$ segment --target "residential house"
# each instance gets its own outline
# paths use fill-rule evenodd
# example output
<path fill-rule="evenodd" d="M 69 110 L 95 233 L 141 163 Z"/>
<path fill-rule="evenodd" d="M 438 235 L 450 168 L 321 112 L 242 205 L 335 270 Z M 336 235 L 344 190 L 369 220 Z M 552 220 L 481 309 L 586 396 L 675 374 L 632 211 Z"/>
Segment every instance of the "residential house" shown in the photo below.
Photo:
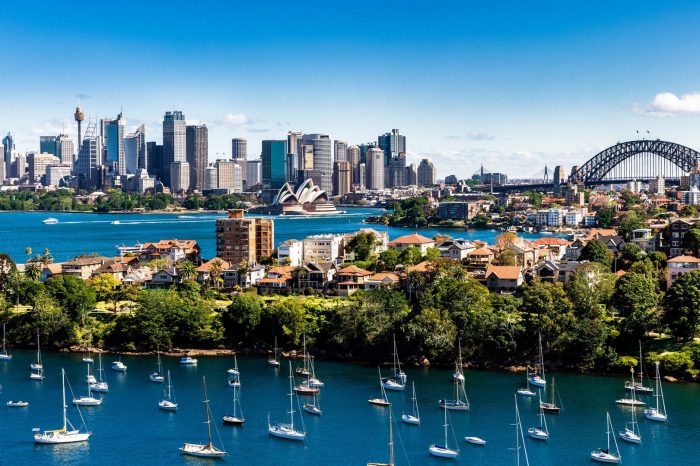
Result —
<path fill-rule="evenodd" d="M 46 265 L 42 270 L 39 280 L 43 282 L 54 276 L 60 275 L 62 273 L 62 269 L 63 263 L 52 263 Z"/>
<path fill-rule="evenodd" d="M 690 228 L 695 224 L 696 220 L 692 219 L 676 219 L 670 223 L 668 227 L 662 232 L 662 240 L 663 248 L 669 258 L 677 257 L 684 253 L 684 248 L 683 244 L 685 235 Z"/>
<path fill-rule="evenodd" d="M 649 228 L 643 228 L 639 229 L 636 229 L 632 231 L 630 242 L 637 245 L 647 253 L 652 252 L 656 250 L 656 237 L 652 234 L 652 230 Z"/>
<path fill-rule="evenodd" d="M 350 265 L 339 270 L 336 275 L 336 283 L 335 285 L 338 295 L 343 296 L 349 296 L 359 289 L 365 288 L 365 282 L 366 278 L 372 276 L 372 272 L 360 268 L 354 265 Z"/>
<path fill-rule="evenodd" d="M 684 274 L 687 273 L 700 270 L 700 259 L 692 256 L 677 256 L 667 260 L 666 283 L 669 289 L 675 281 L 677 279 Z"/>
<path fill-rule="evenodd" d="M 223 273 L 232 266 L 230 263 L 219 258 L 215 257 L 207 261 L 196 268 L 197 276 L 197 282 L 201 284 L 209 282 L 212 277 L 212 268 L 217 269 L 218 274 L 218 278 L 223 280 Z"/>
<path fill-rule="evenodd" d="M 273 291 L 293 287 L 293 278 L 292 273 L 295 269 L 295 267 L 289 266 L 278 266 L 276 267 L 271 267 L 267 273 L 267 277 L 258 280 L 257 284 L 259 291 Z"/>
<path fill-rule="evenodd" d="M 195 240 L 185 240 L 172 239 L 168 240 L 161 240 L 157 242 L 150 242 L 143 244 L 139 255 L 146 260 L 163 259 L 173 263 L 183 260 L 189 260 L 196 265 L 200 263 L 200 247 Z"/>
<path fill-rule="evenodd" d="M 150 268 L 142 267 L 143 268 L 133 269 L 122 279 L 122 284 L 126 285 L 127 284 L 138 285 L 144 287 L 148 281 L 150 281 L 152 277 L 152 271 Z"/>
<path fill-rule="evenodd" d="M 521 241 L 507 245 L 507 249 L 513 251 L 516 255 L 517 261 L 517 265 L 527 268 L 532 266 L 536 261 L 537 257 L 535 249 L 531 246 L 529 242 L 525 241 Z"/>
<path fill-rule="evenodd" d="M 388 245 L 389 239 L 387 231 L 380 231 L 370 228 L 362 228 L 355 233 L 349 233 L 345 235 L 345 244 L 347 245 L 351 239 L 360 233 L 370 233 L 374 235 L 376 241 L 371 254 L 377 256 L 388 249 Z M 355 260 L 354 253 L 346 254 L 346 261 L 351 261 Z"/>
<path fill-rule="evenodd" d="M 122 282 L 126 275 L 130 274 L 132 267 L 128 264 L 130 263 L 119 260 L 121 258 L 114 258 L 116 259 L 111 259 L 102 264 L 102 265 L 92 272 L 92 276 L 97 276 L 103 274 L 108 274 L 112 276 L 121 282 Z"/>
<path fill-rule="evenodd" d="M 583 249 L 588 241 L 581 238 L 577 238 L 567 246 L 564 258 L 567 261 L 578 261 L 581 256 Z"/>
<path fill-rule="evenodd" d="M 72 276 L 86 280 L 90 278 L 95 270 L 111 259 L 101 256 L 80 256 L 62 264 L 61 273 L 68 276 Z"/>
<path fill-rule="evenodd" d="M 313 235 L 306 237 L 303 241 L 303 260 L 305 263 L 318 262 L 336 262 L 344 253 L 345 238 L 344 235 L 323 234 L 324 235 Z"/>
<path fill-rule="evenodd" d="M 490 291 L 505 293 L 513 293 L 523 283 L 523 276 L 521 266 L 498 266 L 490 265 L 485 274 L 485 281 L 486 285 Z"/>
<path fill-rule="evenodd" d="M 532 244 L 535 248 L 539 250 L 539 256 L 548 259 L 560 260 L 565 256 L 567 247 L 570 243 L 562 238 L 552 237 L 544 237 L 536 239 Z"/>
<path fill-rule="evenodd" d="M 485 269 L 489 267 L 494 258 L 494 252 L 490 249 L 486 247 L 482 247 L 471 251 L 467 253 L 467 265 L 472 268 L 480 268 Z"/>
<path fill-rule="evenodd" d="M 229 267 L 223 271 L 224 288 L 231 288 L 235 286 L 240 286 L 245 289 L 257 285 L 259 281 L 265 277 L 265 266 L 258 264 L 249 265 L 247 273 L 243 273 L 243 264 L 236 264 Z"/>
<path fill-rule="evenodd" d="M 373 275 L 369 277 L 365 278 L 365 289 L 371 289 L 379 287 L 395 287 L 399 286 L 400 282 L 400 278 L 397 274 L 390 272 L 381 272 Z"/>
<path fill-rule="evenodd" d="M 415 233 L 399 237 L 388 243 L 388 247 L 396 250 L 402 252 L 410 247 L 417 247 L 420 251 L 421 255 L 425 255 L 428 249 L 433 248 L 435 244 L 434 240 Z"/>
<path fill-rule="evenodd" d="M 613 236 L 606 236 L 600 235 L 595 238 L 604 243 L 608 249 L 612 254 L 616 254 L 622 252 L 626 244 L 622 236 L 617 235 Z"/>
<path fill-rule="evenodd" d="M 536 265 L 532 269 L 532 275 L 539 277 L 542 281 L 555 283 L 557 282 L 566 284 L 578 267 L 587 262 L 572 261 L 562 262 L 547 260 Z"/>
<path fill-rule="evenodd" d="M 337 271 L 335 264 L 331 262 L 312 262 L 303 265 L 304 270 L 303 277 L 304 278 L 299 280 L 299 288 L 306 288 L 310 287 L 319 290 L 326 289 L 328 284 L 333 281 Z"/>
<path fill-rule="evenodd" d="M 180 282 L 180 278 L 178 272 L 176 268 L 171 267 L 163 269 L 153 274 L 150 280 L 145 283 L 147 289 L 167 289 Z"/>
<path fill-rule="evenodd" d="M 295 239 L 290 239 L 278 245 L 278 263 L 284 265 L 289 265 L 294 267 L 301 266 L 303 259 L 303 242 Z"/>
<path fill-rule="evenodd" d="M 442 257 L 446 257 L 455 260 L 461 261 L 467 258 L 467 254 L 471 251 L 475 250 L 476 246 L 471 242 L 464 239 L 454 239 L 450 238 L 440 243 L 437 248 L 440 252 Z"/>

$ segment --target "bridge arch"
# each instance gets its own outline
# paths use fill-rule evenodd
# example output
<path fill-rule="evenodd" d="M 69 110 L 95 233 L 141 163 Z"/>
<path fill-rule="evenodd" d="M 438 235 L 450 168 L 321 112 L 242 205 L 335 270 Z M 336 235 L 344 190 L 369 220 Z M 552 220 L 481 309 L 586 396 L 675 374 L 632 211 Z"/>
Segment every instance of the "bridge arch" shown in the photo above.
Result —
<path fill-rule="evenodd" d="M 690 172 L 700 159 L 700 153 L 683 145 L 661 140 L 636 140 L 619 143 L 604 150 L 595 155 L 570 175 L 569 181 L 575 183 L 593 183 L 600 182 L 617 167 L 640 155 L 653 156 L 664 160 L 684 172 Z M 629 176 L 628 179 L 638 179 L 651 178 L 650 176 Z M 656 175 L 669 175 L 657 170 Z"/>

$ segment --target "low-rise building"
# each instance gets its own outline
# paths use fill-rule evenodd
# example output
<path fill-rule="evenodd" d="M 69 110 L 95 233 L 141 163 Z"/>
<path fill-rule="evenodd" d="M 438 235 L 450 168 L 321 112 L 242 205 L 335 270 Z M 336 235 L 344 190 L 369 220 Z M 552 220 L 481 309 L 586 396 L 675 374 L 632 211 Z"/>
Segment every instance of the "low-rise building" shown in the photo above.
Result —
<path fill-rule="evenodd" d="M 467 258 L 467 254 L 471 251 L 475 250 L 476 246 L 472 243 L 464 239 L 454 239 L 450 238 L 442 242 L 436 246 L 440 252 L 442 257 L 446 257 L 455 260 L 461 261 Z"/>
<path fill-rule="evenodd" d="M 278 245 L 278 263 L 284 265 L 289 265 L 294 267 L 301 266 L 303 259 L 303 242 L 298 240 L 290 239 Z"/>
<path fill-rule="evenodd" d="M 338 295 L 345 296 L 349 296 L 359 289 L 365 288 L 365 280 L 369 277 L 373 275 L 373 273 L 358 267 L 354 265 L 350 265 L 339 270 L 336 275 L 336 288 Z"/>
<path fill-rule="evenodd" d="M 684 251 L 684 238 L 689 229 L 695 224 L 695 220 L 691 219 L 678 219 L 671 222 L 668 226 L 662 233 L 662 237 L 664 249 L 668 257 L 671 258 L 682 255 Z"/>
<path fill-rule="evenodd" d="M 573 261 L 563 262 L 554 261 L 550 260 L 546 260 L 536 265 L 532 269 L 532 275 L 539 277 L 542 281 L 553 282 L 566 283 L 579 266 L 586 262 Z"/>
<path fill-rule="evenodd" d="M 425 255 L 428 249 L 433 248 L 435 244 L 434 240 L 433 240 L 416 233 L 399 237 L 388 243 L 389 247 L 398 251 L 402 252 L 410 247 L 416 247 L 421 251 L 421 255 Z"/>
<path fill-rule="evenodd" d="M 561 238 L 551 237 L 537 238 L 533 243 L 533 246 L 538 249 L 549 251 L 544 254 L 540 254 L 540 257 L 543 257 L 558 260 L 562 259 L 566 253 L 569 242 Z"/>
<path fill-rule="evenodd" d="M 365 278 L 365 289 L 371 289 L 381 287 L 395 287 L 399 286 L 400 282 L 400 277 L 394 273 L 390 272 L 381 272 Z"/>
<path fill-rule="evenodd" d="M 196 265 L 200 262 L 200 247 L 195 240 L 187 240 L 169 239 L 161 241 L 144 243 L 138 255 L 146 260 L 165 259 L 173 263 L 183 260 L 189 260 Z"/>
<path fill-rule="evenodd" d="M 150 280 L 145 283 L 146 289 L 167 289 L 171 288 L 175 284 L 180 283 L 180 278 L 177 269 L 173 268 L 165 268 L 153 274 Z"/>
<path fill-rule="evenodd" d="M 303 260 L 305 263 L 318 262 L 336 262 L 344 253 L 344 235 L 325 234 L 321 235 L 313 235 L 306 237 L 303 241 Z"/>
<path fill-rule="evenodd" d="M 239 286 L 245 289 L 254 286 L 258 285 L 259 281 L 265 277 L 265 267 L 259 264 L 255 264 L 247 267 L 247 273 L 245 272 L 246 268 L 243 264 L 234 264 L 227 268 L 223 273 L 224 287 L 227 288 L 232 288 L 235 286 Z"/>
<path fill-rule="evenodd" d="M 467 253 L 467 266 L 474 268 L 480 268 L 485 269 L 489 267 L 494 258 L 494 253 L 491 249 L 484 247 L 473 250 Z"/>
<path fill-rule="evenodd" d="M 92 275 L 94 271 L 101 267 L 105 263 L 109 261 L 109 258 L 101 256 L 80 256 L 63 263 L 61 270 L 62 275 L 73 276 L 85 280 L 89 279 Z"/>
<path fill-rule="evenodd" d="M 224 271 L 231 267 L 231 263 L 215 257 L 197 267 L 196 269 L 197 275 L 197 280 L 200 284 L 208 282 L 213 279 L 221 279 L 223 284 L 223 277 Z"/>
<path fill-rule="evenodd" d="M 669 289 L 676 280 L 686 273 L 700 270 L 700 259 L 692 256 L 678 256 L 667 260 L 666 284 Z"/>
<path fill-rule="evenodd" d="M 523 281 L 522 269 L 518 266 L 498 266 L 490 265 L 486 271 L 485 276 L 485 282 L 490 291 L 505 293 L 514 293 Z"/>
<path fill-rule="evenodd" d="M 648 228 L 642 228 L 633 230 L 631 236 L 631 242 L 635 244 L 648 253 L 656 250 L 656 237 L 652 234 L 652 230 Z"/>

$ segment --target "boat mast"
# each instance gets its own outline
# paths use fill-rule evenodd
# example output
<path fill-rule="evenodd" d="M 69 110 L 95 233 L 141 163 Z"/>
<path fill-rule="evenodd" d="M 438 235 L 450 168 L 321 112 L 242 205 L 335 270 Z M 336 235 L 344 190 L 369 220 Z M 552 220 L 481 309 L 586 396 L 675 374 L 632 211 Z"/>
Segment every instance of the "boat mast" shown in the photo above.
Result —
<path fill-rule="evenodd" d="M 539 345 L 540 359 L 541 370 L 542 380 L 546 382 L 545 370 L 544 365 L 543 350 L 542 345 L 541 332 L 538 332 Z"/>
<path fill-rule="evenodd" d="M 392 415 L 392 411 L 390 408 L 389 412 L 390 434 L 390 440 L 389 444 L 390 448 L 390 466 L 394 466 L 394 456 L 393 435 L 393 424 Z"/>
<path fill-rule="evenodd" d="M 640 374 L 639 372 L 640 380 L 640 387 L 643 387 L 643 360 L 642 351 L 641 340 L 639 340 L 639 354 Z M 634 378 L 632 382 L 634 386 Z"/>
<path fill-rule="evenodd" d="M 447 408 L 445 403 L 444 412 L 444 422 L 445 422 L 443 426 L 444 428 L 444 441 L 445 449 L 448 449 L 448 444 L 447 439 L 448 441 L 447 430 L 448 425 L 447 420 Z"/>
<path fill-rule="evenodd" d="M 278 351 L 277 344 L 277 338 L 275 335 L 275 342 L 273 350 L 274 358 L 273 358 L 276 362 L 277 360 L 277 349 Z"/>
<path fill-rule="evenodd" d="M 289 384 L 290 390 L 289 394 L 290 400 L 290 412 L 289 410 L 290 418 L 290 426 L 292 431 L 294 430 L 294 426 L 293 421 L 294 423 L 293 396 L 293 375 L 291 365 L 291 360 L 289 364 L 290 371 L 289 374 Z M 304 349 L 305 347 L 305 339 L 304 341 Z"/>
<path fill-rule="evenodd" d="M 6 354 L 6 336 L 5 329 L 6 325 L 7 324 L 3 323 L 3 344 L 2 346 L 3 354 Z"/>
<path fill-rule="evenodd" d="M 552 381 L 551 396 L 551 404 L 554 406 L 556 406 L 555 401 L 555 380 L 553 377 Z"/>
<path fill-rule="evenodd" d="M 204 394 L 205 400 L 204 400 L 206 415 L 208 431 L 208 447 L 212 446 L 211 423 L 209 412 L 209 401 L 207 396 L 206 379 L 203 375 Z"/>
<path fill-rule="evenodd" d="M 63 432 L 65 433 L 67 430 L 67 416 L 66 405 L 65 384 L 65 371 L 62 367 L 62 390 L 63 412 Z"/>

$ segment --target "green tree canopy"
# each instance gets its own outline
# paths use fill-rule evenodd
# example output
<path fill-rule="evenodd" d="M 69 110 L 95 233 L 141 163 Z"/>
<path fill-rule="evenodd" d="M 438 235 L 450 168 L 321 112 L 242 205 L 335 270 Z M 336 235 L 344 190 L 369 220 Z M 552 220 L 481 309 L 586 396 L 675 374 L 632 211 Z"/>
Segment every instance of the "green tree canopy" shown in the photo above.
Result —
<path fill-rule="evenodd" d="M 664 301 L 664 321 L 669 327 L 673 335 L 678 338 L 684 340 L 689 340 L 697 335 L 700 324 L 700 272 L 697 271 L 684 274 L 678 278 L 676 280 L 666 294 Z"/>
<path fill-rule="evenodd" d="M 614 258 L 612 253 L 608 249 L 606 245 L 601 241 L 597 239 L 593 239 L 587 243 L 582 250 L 580 259 L 599 263 L 610 269 Z"/>

